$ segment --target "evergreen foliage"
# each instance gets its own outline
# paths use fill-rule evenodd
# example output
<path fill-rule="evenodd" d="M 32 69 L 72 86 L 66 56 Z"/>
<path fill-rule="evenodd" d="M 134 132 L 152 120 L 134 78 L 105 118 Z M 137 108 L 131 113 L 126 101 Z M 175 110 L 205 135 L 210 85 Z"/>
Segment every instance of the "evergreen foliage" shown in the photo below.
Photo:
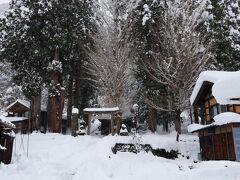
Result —
<path fill-rule="evenodd" d="M 49 76 L 47 68 L 49 64 L 53 60 L 55 48 L 58 46 L 60 51 L 60 61 L 62 62 L 64 75 L 67 75 L 71 73 L 85 61 L 84 48 L 91 45 L 91 40 L 88 35 L 94 32 L 93 7 L 94 1 L 76 0 L 71 1 L 57 0 L 50 1 L 44 0 L 17 0 L 12 2 L 10 10 L 6 15 L 6 18 L 2 18 L 0 21 L 0 36 L 2 40 L 1 47 L 2 47 L 1 58 L 10 62 L 13 68 L 17 73 L 15 77 L 16 82 L 23 87 L 24 93 L 29 97 L 35 96 L 39 94 L 43 86 L 49 84 Z"/>
<path fill-rule="evenodd" d="M 160 24 L 164 23 L 163 20 L 164 9 L 163 5 L 161 1 L 147 0 L 141 0 L 138 4 L 132 13 L 130 17 L 130 22 L 133 21 L 133 25 L 131 29 L 131 39 L 133 39 L 133 48 L 137 58 L 136 63 L 136 67 L 137 67 L 135 72 L 138 83 L 139 88 L 139 92 L 138 101 L 140 101 L 140 106 L 145 108 L 140 108 L 143 110 L 148 111 L 147 105 L 145 100 L 148 99 L 156 103 L 160 102 L 159 98 L 166 93 L 165 87 L 163 85 L 155 83 L 150 74 L 145 71 L 144 62 L 151 62 L 153 58 L 153 55 L 163 50 L 160 43 L 160 39 L 163 39 L 163 35 L 159 26 Z M 148 115 L 146 112 L 141 112 L 140 119 L 146 119 Z"/>
<path fill-rule="evenodd" d="M 210 0 L 207 9 L 209 13 L 210 20 L 208 21 L 209 25 L 209 30 L 211 38 L 212 44 L 213 44 L 211 50 L 213 52 L 216 63 L 216 67 L 221 70 L 239 70 L 240 66 L 240 33 L 239 29 L 240 21 L 240 16 L 239 1 L 235 0 L 223 0 L 225 1 L 217 0 Z"/>

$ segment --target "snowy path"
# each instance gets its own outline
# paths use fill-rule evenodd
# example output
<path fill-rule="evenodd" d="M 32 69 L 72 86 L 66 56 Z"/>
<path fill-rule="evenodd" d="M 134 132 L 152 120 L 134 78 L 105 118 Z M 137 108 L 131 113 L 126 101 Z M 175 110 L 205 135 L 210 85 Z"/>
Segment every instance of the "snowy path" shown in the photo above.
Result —
<path fill-rule="evenodd" d="M 222 180 L 240 180 L 240 163 L 236 162 L 222 161 L 213 161 L 197 163 L 192 163 L 195 158 L 193 154 L 197 155 L 198 145 L 195 141 L 196 137 L 186 135 L 181 137 L 182 140 L 179 144 L 175 143 L 175 137 L 171 135 L 147 135 L 142 137 L 142 141 L 151 143 L 154 146 L 166 146 L 166 148 L 170 148 L 174 147 L 180 150 L 183 154 L 191 156 L 189 160 L 184 157 L 173 160 L 169 160 L 144 153 L 137 154 L 129 153 L 117 153 L 117 155 L 112 154 L 111 147 L 117 141 L 130 141 L 130 137 L 114 137 L 108 136 L 103 138 L 87 136 L 74 138 L 70 136 L 66 136 L 55 134 L 34 134 L 30 136 L 29 158 L 27 158 L 22 150 L 14 157 L 13 163 L 7 166 L 2 164 L 0 166 L 0 178 L 6 180 L 80 180 L 95 180 L 93 179 L 106 180 L 110 179 L 119 180 L 147 180 L 163 179 L 166 180 L 193 180 L 211 180 L 215 179 Z M 17 136 L 17 148 L 20 144 L 21 138 Z M 25 147 L 26 150 L 27 137 L 24 137 Z"/>

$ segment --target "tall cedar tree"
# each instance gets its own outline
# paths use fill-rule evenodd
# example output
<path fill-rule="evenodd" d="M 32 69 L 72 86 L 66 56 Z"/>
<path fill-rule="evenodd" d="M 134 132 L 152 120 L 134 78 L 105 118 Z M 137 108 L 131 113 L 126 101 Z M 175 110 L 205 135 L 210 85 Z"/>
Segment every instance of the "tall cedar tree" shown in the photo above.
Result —
<path fill-rule="evenodd" d="M 141 107 L 147 107 L 145 110 L 142 108 L 141 109 L 146 112 L 141 112 L 141 118 L 147 118 L 148 120 L 149 129 L 154 132 L 156 131 L 157 119 L 157 110 L 153 106 L 148 104 L 148 100 L 156 102 L 164 101 L 164 94 L 166 93 L 166 89 L 163 85 L 155 83 L 147 72 L 143 69 L 143 62 L 147 61 L 151 62 L 153 54 L 158 53 L 162 49 L 161 45 L 157 39 L 162 38 L 162 34 L 161 31 L 156 24 L 162 24 L 162 17 L 164 10 L 160 1 L 148 0 L 141 0 L 130 16 L 129 21 L 133 24 L 132 29 L 132 34 L 131 39 L 133 39 L 133 48 L 136 53 L 137 57 L 136 65 L 137 65 L 136 75 L 140 88 L 139 86 L 140 99 L 139 99 Z"/>
<path fill-rule="evenodd" d="M 239 18 L 240 16 L 239 1 L 235 0 L 210 0 L 207 9 L 211 18 L 208 22 L 209 24 L 209 30 L 211 38 L 213 44 L 212 49 L 216 63 L 216 67 L 221 70 L 239 70 L 240 66 L 240 26 L 240 22 Z"/>
<path fill-rule="evenodd" d="M 91 45 L 91 40 L 89 36 L 94 30 L 94 15 L 93 11 L 94 1 L 88 0 L 71 0 L 73 1 L 55 0 L 51 1 L 45 0 L 17 0 L 11 2 L 10 11 L 6 14 L 6 18 L 1 18 L 0 21 L 1 54 L 1 59 L 9 61 L 16 72 L 15 79 L 18 84 L 22 86 L 24 94 L 29 98 L 31 98 L 39 95 L 44 85 L 50 85 L 50 78 L 48 68 L 49 63 L 53 61 L 55 49 L 58 45 L 60 54 L 59 59 L 63 67 L 63 76 L 67 83 L 71 84 L 74 82 L 68 79 L 69 76 L 77 82 L 79 77 L 80 71 L 82 71 L 81 67 L 87 57 L 84 53 L 84 48 Z M 75 99 L 80 99 L 80 97 L 76 97 Z M 76 87 L 76 91 L 80 90 Z"/>

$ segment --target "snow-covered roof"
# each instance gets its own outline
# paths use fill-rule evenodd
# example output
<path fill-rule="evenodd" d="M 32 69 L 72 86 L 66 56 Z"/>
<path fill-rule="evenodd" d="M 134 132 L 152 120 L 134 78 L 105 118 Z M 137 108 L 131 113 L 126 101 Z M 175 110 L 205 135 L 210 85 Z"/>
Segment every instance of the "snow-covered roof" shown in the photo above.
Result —
<path fill-rule="evenodd" d="M 30 102 L 25 100 L 19 99 L 16 100 L 16 101 L 9 105 L 6 109 L 7 112 L 8 110 L 9 109 L 17 103 L 19 103 L 26 107 L 26 108 L 30 109 Z M 41 106 L 41 111 L 47 111 L 47 107 L 42 105 Z"/>
<path fill-rule="evenodd" d="M 194 132 L 198 131 L 202 129 L 218 126 L 219 126 L 232 123 L 240 123 L 240 115 L 236 113 L 230 112 L 226 112 L 219 114 L 214 117 L 214 122 L 208 125 L 192 124 L 188 126 L 188 132 Z"/>
<path fill-rule="evenodd" d="M 0 123 L 9 128 L 16 128 L 16 126 L 10 122 L 8 118 L 2 115 L 0 115 Z"/>
<path fill-rule="evenodd" d="M 16 122 L 28 120 L 28 118 L 26 117 L 6 117 L 6 119 L 8 119 L 11 123 Z"/>
<path fill-rule="evenodd" d="M 219 114 L 214 117 L 214 121 L 216 121 L 212 124 L 217 125 L 219 125 L 217 126 L 231 123 L 240 123 L 240 115 L 236 113 L 232 112 L 225 112 L 220 114 Z"/>
<path fill-rule="evenodd" d="M 119 108 L 118 107 L 114 107 L 112 108 L 86 108 L 82 111 L 87 112 L 101 112 L 99 113 L 104 112 L 114 112 L 119 111 Z"/>
<path fill-rule="evenodd" d="M 198 79 L 193 90 L 192 94 L 190 98 L 191 105 L 193 105 L 194 102 L 204 82 L 209 82 L 215 84 L 217 84 L 216 85 L 213 91 L 213 95 L 215 96 L 218 103 L 222 104 L 226 104 L 226 101 L 222 101 L 224 94 L 224 97 L 228 97 L 233 95 L 235 96 L 228 98 L 235 98 L 237 95 L 240 95 L 240 92 L 237 93 L 237 89 L 238 91 L 240 87 L 240 83 L 236 80 L 234 82 L 236 81 L 237 85 L 233 84 L 235 83 L 231 83 L 232 81 L 232 79 L 237 79 L 237 77 L 240 78 L 240 72 L 236 71 L 238 72 L 218 71 L 205 71 L 200 74 Z M 225 81 L 226 83 L 227 81 L 229 86 L 224 85 Z M 227 101 L 229 103 L 234 104 L 233 101 Z M 221 102 L 225 102 L 225 103 L 221 103 Z M 225 90 L 228 89 L 230 90 Z"/>
<path fill-rule="evenodd" d="M 30 109 L 30 102 L 25 100 L 19 99 L 16 100 L 16 101 L 9 105 L 6 109 L 6 111 L 16 104 L 16 103 L 20 103 L 21 104 L 27 108 Z"/>
<path fill-rule="evenodd" d="M 240 104 L 240 99 L 239 101 L 240 95 L 240 72 L 236 72 L 232 74 L 231 75 L 231 76 L 224 77 L 223 79 L 219 80 L 215 83 L 214 84 L 212 88 L 212 92 L 214 96 L 219 104 Z"/>

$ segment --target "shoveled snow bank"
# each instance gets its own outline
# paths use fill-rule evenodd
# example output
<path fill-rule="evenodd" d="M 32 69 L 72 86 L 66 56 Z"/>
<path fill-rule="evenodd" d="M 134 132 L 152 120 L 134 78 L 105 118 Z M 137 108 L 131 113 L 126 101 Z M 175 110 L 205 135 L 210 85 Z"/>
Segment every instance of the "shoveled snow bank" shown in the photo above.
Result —
<path fill-rule="evenodd" d="M 222 180 L 237 180 L 240 176 L 240 163 L 228 161 L 211 161 L 194 163 L 193 153 L 196 157 L 199 150 L 198 137 L 193 135 L 180 135 L 180 142 L 175 144 L 179 150 L 185 157 L 180 156 L 177 160 L 166 159 L 154 156 L 150 153 L 138 153 L 140 154 L 118 152 L 116 155 L 112 153 L 111 148 L 116 142 L 126 139 L 125 137 L 113 136 L 102 137 L 90 136 L 80 136 L 75 138 L 67 135 L 51 134 L 31 134 L 30 139 L 29 156 L 26 158 L 27 136 L 17 135 L 16 140 L 16 147 L 14 150 L 13 162 L 9 165 L 0 164 L 0 178 L 6 180 L 41 180 L 45 179 L 50 180 L 80 180 L 78 179 L 91 180 L 95 179 L 104 180 L 121 180 L 125 179 L 138 180 L 154 180 L 158 179 L 171 180 L 188 180 L 192 179 L 197 180 L 211 180 L 215 179 Z M 167 142 L 173 138 L 175 141 L 175 134 L 165 135 L 150 134 L 141 136 L 141 140 L 159 144 Z M 190 159 L 185 158 L 189 155 Z"/>
<path fill-rule="evenodd" d="M 236 81 L 236 87 L 235 84 L 231 82 L 233 81 L 230 79 L 235 79 L 235 77 L 240 77 L 240 72 L 236 72 L 220 71 L 205 71 L 200 74 L 198 79 L 196 83 L 191 96 L 190 99 L 191 104 L 193 104 L 203 83 L 206 82 L 210 82 L 214 84 L 218 82 L 218 81 L 221 82 L 222 81 L 223 83 L 220 83 L 215 89 L 215 91 L 213 91 L 213 95 L 215 96 L 216 90 L 218 91 L 216 95 L 224 95 L 231 96 L 231 94 L 226 94 L 232 91 L 225 91 L 225 89 L 228 89 L 234 88 L 239 90 L 240 84 L 238 81 L 234 80 L 235 83 Z M 236 93 L 235 89 L 233 92 L 232 90 L 233 95 L 239 95 L 239 93 Z M 223 84 L 228 81 L 229 82 L 225 85 Z M 221 97 L 219 100 L 221 101 Z M 218 103 L 218 98 L 217 101 Z M 219 103 L 221 104 L 220 101 Z M 229 85 L 229 88 L 228 87 Z"/>
<path fill-rule="evenodd" d="M 214 122 L 208 125 L 194 124 L 189 125 L 188 128 L 188 132 L 193 132 L 203 129 L 216 126 L 219 126 L 231 123 L 240 123 L 240 115 L 236 113 L 230 112 L 226 112 L 219 114 L 214 117 Z"/>

